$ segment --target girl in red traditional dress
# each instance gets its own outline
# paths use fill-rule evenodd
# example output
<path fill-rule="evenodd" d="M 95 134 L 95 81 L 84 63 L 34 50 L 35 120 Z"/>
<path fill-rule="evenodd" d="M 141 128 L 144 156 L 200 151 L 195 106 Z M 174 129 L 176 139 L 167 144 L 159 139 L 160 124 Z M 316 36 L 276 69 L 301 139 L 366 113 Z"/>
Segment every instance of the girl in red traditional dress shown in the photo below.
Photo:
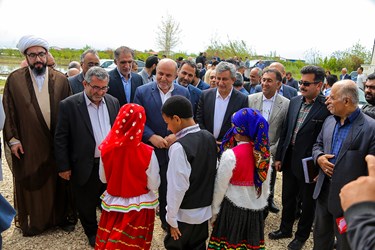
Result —
<path fill-rule="evenodd" d="M 143 143 L 142 139 L 146 118 L 144 108 L 136 104 L 126 104 L 121 108 L 113 126 L 109 134 L 99 147 L 101 151 L 101 157 L 102 163 L 100 167 L 100 177 L 103 182 L 107 182 L 107 189 L 102 196 L 102 212 L 97 232 L 95 249 L 150 249 L 153 233 L 155 214 L 155 209 L 158 204 L 158 199 L 153 191 L 158 189 L 160 182 L 158 161 L 152 147 Z"/>

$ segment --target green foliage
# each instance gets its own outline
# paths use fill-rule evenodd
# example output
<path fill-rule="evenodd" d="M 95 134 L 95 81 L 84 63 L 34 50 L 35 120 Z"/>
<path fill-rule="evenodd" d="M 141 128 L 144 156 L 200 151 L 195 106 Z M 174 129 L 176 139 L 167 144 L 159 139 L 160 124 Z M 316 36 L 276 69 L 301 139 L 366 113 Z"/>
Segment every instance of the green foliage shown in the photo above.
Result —
<path fill-rule="evenodd" d="M 213 38 L 212 40 L 211 38 L 211 44 L 206 50 L 208 59 L 209 58 L 211 58 L 215 56 L 220 56 L 218 57 L 227 59 L 236 56 L 243 59 L 246 57 L 250 57 L 254 55 L 252 49 L 248 46 L 246 42 L 242 40 L 238 41 L 239 40 L 232 40 L 228 39 L 228 43 L 225 44 Z"/>
<path fill-rule="evenodd" d="M 371 57 L 371 52 L 363 46 L 358 42 L 351 47 L 343 51 L 336 51 L 331 54 L 330 58 L 325 57 L 324 59 L 320 59 L 319 65 L 326 69 L 338 72 L 340 72 L 343 67 L 347 68 L 349 72 L 356 70 L 362 64 L 366 63 L 370 63 Z"/>

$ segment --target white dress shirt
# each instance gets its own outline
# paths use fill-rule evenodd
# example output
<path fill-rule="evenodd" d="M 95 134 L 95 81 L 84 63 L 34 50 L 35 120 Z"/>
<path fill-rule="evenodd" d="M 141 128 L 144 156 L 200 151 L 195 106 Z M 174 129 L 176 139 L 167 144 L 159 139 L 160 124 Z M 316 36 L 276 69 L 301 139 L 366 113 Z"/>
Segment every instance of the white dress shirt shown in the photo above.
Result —
<path fill-rule="evenodd" d="M 223 123 L 224 118 L 229 102 L 233 90 L 233 86 L 228 96 L 224 98 L 223 99 L 218 90 L 216 90 L 216 97 L 215 102 L 214 117 L 213 134 L 215 138 L 216 139 L 217 139 L 220 133 L 221 128 Z"/>
<path fill-rule="evenodd" d="M 95 153 L 94 157 L 96 158 L 100 157 L 100 152 L 98 148 L 109 132 L 111 128 L 109 113 L 105 101 L 104 97 L 98 106 L 90 101 L 92 100 L 90 100 L 87 96 L 85 92 L 84 95 L 89 115 L 93 131 L 96 144 L 95 149 Z"/>
<path fill-rule="evenodd" d="M 172 92 L 174 89 L 174 85 L 172 82 L 172 85 L 170 89 L 169 89 L 167 93 L 164 94 L 162 90 L 160 89 L 158 85 L 157 86 L 159 90 L 160 95 L 162 103 L 163 104 L 164 104 L 166 100 L 172 96 Z"/>
<path fill-rule="evenodd" d="M 190 224 L 200 224 L 208 220 L 212 217 L 211 205 L 206 207 L 191 209 L 181 209 L 180 206 L 183 200 L 184 196 L 190 185 L 189 179 L 191 172 L 191 166 L 188 160 L 185 152 L 182 146 L 179 142 L 175 142 L 169 149 L 169 161 L 167 173 L 167 195 L 166 220 L 169 225 L 174 228 L 178 227 L 178 221 Z M 182 130 L 176 134 L 177 139 L 181 138 L 187 134 L 200 131 L 199 125 L 197 124 Z"/>
<path fill-rule="evenodd" d="M 269 117 L 272 111 L 273 106 L 275 98 L 275 96 L 279 93 L 275 92 L 275 95 L 269 99 L 267 99 L 263 94 L 263 99 L 262 112 L 262 116 L 268 121 L 269 121 Z"/>

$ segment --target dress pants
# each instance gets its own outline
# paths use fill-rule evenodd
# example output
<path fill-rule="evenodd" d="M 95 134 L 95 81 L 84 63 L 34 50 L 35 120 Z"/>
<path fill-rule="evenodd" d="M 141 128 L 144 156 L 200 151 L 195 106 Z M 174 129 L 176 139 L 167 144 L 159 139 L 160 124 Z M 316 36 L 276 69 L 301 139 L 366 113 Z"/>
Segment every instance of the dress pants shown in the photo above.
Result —
<path fill-rule="evenodd" d="M 181 233 L 179 240 L 174 240 L 170 233 L 169 229 L 167 233 L 164 240 L 164 245 L 167 250 L 206 250 L 206 241 L 208 237 L 208 221 L 206 221 L 201 224 L 189 224 L 181 222 L 178 222 L 178 227 Z"/>
<path fill-rule="evenodd" d="M 160 185 L 158 190 L 159 192 L 159 214 L 162 226 L 162 227 L 166 228 L 168 227 L 168 223 L 166 221 L 166 210 L 167 202 L 166 198 L 167 194 L 167 179 L 166 175 L 168 166 L 167 164 L 162 164 L 164 165 L 159 165 L 160 169 Z"/>
<path fill-rule="evenodd" d="M 100 181 L 99 176 L 99 158 L 94 159 L 94 166 L 87 182 L 82 186 L 75 183 L 73 185 L 73 189 L 76 202 L 76 206 L 78 211 L 78 215 L 82 225 L 85 233 L 88 237 L 96 235 L 98 226 L 96 215 L 96 209 L 101 203 L 100 196 L 105 190 L 105 185 Z"/>
<path fill-rule="evenodd" d="M 329 181 L 330 180 L 326 179 L 323 185 L 316 204 L 315 222 L 313 235 L 314 237 L 314 250 L 332 250 L 334 243 L 334 238 L 336 235 L 337 241 L 337 250 L 349 250 L 351 249 L 347 240 L 346 233 L 342 234 L 339 233 L 335 218 L 328 210 Z"/>
<path fill-rule="evenodd" d="M 295 219 L 295 213 L 297 205 L 298 198 L 300 197 L 302 204 L 302 212 L 300 218 L 298 222 L 297 230 L 295 234 L 295 238 L 301 241 L 306 241 L 309 237 L 314 219 L 315 207 L 315 202 L 313 198 L 312 198 L 315 186 L 315 183 L 312 184 L 306 183 L 301 178 L 297 178 L 294 174 L 291 167 L 292 151 L 293 151 L 291 147 L 289 147 L 283 165 L 282 192 L 282 217 L 281 221 L 280 230 L 285 233 L 292 233 L 292 230 Z"/>

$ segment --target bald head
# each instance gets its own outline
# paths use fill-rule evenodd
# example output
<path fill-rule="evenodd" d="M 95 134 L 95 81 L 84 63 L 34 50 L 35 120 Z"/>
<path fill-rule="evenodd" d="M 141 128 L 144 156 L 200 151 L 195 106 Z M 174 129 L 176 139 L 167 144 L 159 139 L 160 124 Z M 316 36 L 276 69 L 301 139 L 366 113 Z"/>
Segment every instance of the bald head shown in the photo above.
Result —
<path fill-rule="evenodd" d="M 173 60 L 169 58 L 165 58 L 160 60 L 157 66 L 157 69 L 162 66 L 165 67 L 167 67 L 174 68 L 177 73 L 178 67 L 177 63 Z"/>
<path fill-rule="evenodd" d="M 72 68 L 68 69 L 67 73 L 68 77 L 70 77 L 76 75 L 80 73 L 80 72 L 81 71 L 76 68 Z"/>
<path fill-rule="evenodd" d="M 278 62 L 273 62 L 273 64 L 272 62 L 268 68 L 272 69 L 276 69 L 277 70 L 281 73 L 282 77 L 285 77 L 286 75 L 286 73 L 284 65 Z"/>
<path fill-rule="evenodd" d="M 337 92 L 338 95 L 342 98 L 348 98 L 353 104 L 353 105 L 357 106 L 359 102 L 358 92 L 358 88 L 355 82 L 351 80 L 342 80 L 337 82 L 332 86 L 332 91 L 334 87 L 335 88 Z"/>

